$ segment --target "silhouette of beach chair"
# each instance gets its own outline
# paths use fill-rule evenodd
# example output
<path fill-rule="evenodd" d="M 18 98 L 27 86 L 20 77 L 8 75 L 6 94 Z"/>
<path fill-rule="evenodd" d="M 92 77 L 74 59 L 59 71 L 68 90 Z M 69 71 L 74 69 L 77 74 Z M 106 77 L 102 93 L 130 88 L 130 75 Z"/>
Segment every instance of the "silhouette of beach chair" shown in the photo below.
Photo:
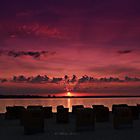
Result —
<path fill-rule="evenodd" d="M 139 118 L 139 110 L 138 106 L 127 106 L 131 109 L 133 120 L 138 120 Z"/>
<path fill-rule="evenodd" d="M 95 113 L 95 118 L 96 122 L 104 122 L 109 121 L 109 108 L 104 106 L 105 105 L 92 105 L 94 113 Z"/>
<path fill-rule="evenodd" d="M 68 123 L 69 121 L 69 108 L 65 108 L 61 106 L 57 106 L 56 120 L 57 123 Z"/>
<path fill-rule="evenodd" d="M 137 104 L 137 107 L 140 114 L 140 104 Z"/>
<path fill-rule="evenodd" d="M 27 105 L 27 110 L 43 110 L 43 106 L 37 105 L 29 105 L 28 107 Z"/>
<path fill-rule="evenodd" d="M 22 106 L 7 106 L 6 108 L 5 119 L 20 119 L 22 116 L 22 112 L 26 109 Z"/>
<path fill-rule="evenodd" d="M 76 115 L 76 131 L 83 131 L 94 130 L 95 124 L 95 115 L 92 108 L 79 108 L 78 110 L 77 108 Z"/>
<path fill-rule="evenodd" d="M 49 118 L 53 117 L 52 106 L 46 106 L 48 107 L 43 107 L 44 118 Z"/>
<path fill-rule="evenodd" d="M 24 110 L 23 117 L 23 122 L 24 130 L 24 134 L 33 134 L 37 133 L 44 132 L 44 118 L 42 109 L 33 109 L 29 108 L 31 109 L 28 108 L 25 112 Z"/>
<path fill-rule="evenodd" d="M 122 107 L 115 107 L 115 112 L 113 114 L 113 126 L 115 129 L 126 128 L 132 128 L 133 126 L 133 118 L 131 110 L 129 107 L 124 107 L 126 106 Z"/>
<path fill-rule="evenodd" d="M 77 110 L 77 109 L 84 108 L 84 106 L 82 105 L 73 105 L 72 108 L 72 114 L 75 114 Z"/>
<path fill-rule="evenodd" d="M 115 109 L 119 107 L 128 107 L 128 105 L 126 104 L 113 104 L 112 107 L 112 113 L 115 113 L 116 110 Z"/>

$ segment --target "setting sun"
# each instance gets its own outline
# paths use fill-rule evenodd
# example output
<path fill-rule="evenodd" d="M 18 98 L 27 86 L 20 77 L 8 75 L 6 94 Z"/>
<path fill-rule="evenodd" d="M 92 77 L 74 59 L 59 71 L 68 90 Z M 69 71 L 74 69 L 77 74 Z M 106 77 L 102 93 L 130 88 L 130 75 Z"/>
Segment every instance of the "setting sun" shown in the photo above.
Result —
<path fill-rule="evenodd" d="M 71 92 L 67 92 L 67 96 L 71 96 Z"/>

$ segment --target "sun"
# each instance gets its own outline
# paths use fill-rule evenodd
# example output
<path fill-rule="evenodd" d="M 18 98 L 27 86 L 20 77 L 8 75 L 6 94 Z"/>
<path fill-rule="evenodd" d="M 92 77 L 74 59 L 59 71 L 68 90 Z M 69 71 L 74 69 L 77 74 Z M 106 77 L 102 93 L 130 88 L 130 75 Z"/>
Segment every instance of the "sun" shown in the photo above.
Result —
<path fill-rule="evenodd" d="M 71 92 L 67 92 L 67 96 L 71 96 Z"/>

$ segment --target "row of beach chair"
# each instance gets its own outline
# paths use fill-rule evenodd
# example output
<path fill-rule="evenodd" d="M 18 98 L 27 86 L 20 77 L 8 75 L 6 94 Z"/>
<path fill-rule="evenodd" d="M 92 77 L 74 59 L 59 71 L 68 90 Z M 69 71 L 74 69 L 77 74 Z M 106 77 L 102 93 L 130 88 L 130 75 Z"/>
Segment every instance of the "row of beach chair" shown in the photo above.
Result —
<path fill-rule="evenodd" d="M 63 105 L 59 105 L 58 107 L 57 105 L 57 111 L 55 115 L 52 111 L 52 107 L 50 106 L 46 107 L 40 106 L 27 106 L 27 108 L 26 108 L 22 106 L 10 106 L 6 107 L 5 119 L 18 119 L 20 120 L 20 124 L 23 125 L 25 134 L 32 134 L 37 133 L 44 132 L 44 126 L 45 128 L 44 121 L 45 119 L 52 118 L 54 115 L 56 118 L 56 123 L 69 123 L 70 119 L 70 117 L 69 108 L 65 108 Z M 109 108 L 103 105 L 93 105 L 92 108 L 86 108 L 82 105 L 73 105 L 72 107 L 72 111 L 71 115 L 74 116 L 75 120 L 75 127 L 76 131 L 79 131 L 94 130 L 96 121 L 97 122 L 106 122 L 110 121 L 110 115 Z M 133 120 L 135 120 L 139 119 L 140 105 L 134 106 L 129 106 L 125 104 L 121 104 L 117 105 L 113 105 L 112 108 L 112 117 L 113 127 L 116 129 L 133 127 Z"/>

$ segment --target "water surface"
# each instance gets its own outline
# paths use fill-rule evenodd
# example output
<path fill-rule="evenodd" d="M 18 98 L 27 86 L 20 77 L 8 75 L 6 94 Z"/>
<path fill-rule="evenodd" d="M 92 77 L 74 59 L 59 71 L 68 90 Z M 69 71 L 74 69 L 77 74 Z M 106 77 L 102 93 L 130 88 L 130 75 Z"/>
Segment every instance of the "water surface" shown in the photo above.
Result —
<path fill-rule="evenodd" d="M 64 107 L 66 107 L 70 108 L 70 112 L 71 110 L 72 105 L 82 104 L 83 105 L 86 107 L 90 107 L 94 104 L 102 104 L 109 107 L 110 111 L 111 110 L 112 104 L 124 104 L 133 105 L 140 104 L 140 97 L 134 97 L 128 98 L 129 97 L 125 98 L 33 98 L 17 99 L 19 98 L 13 99 L 0 99 L 0 112 L 5 112 L 6 105 L 7 106 L 19 105 L 27 107 L 29 105 L 37 105 L 48 106 L 52 106 L 53 108 L 53 112 L 56 112 L 56 106 L 59 105 L 64 105 Z"/>

